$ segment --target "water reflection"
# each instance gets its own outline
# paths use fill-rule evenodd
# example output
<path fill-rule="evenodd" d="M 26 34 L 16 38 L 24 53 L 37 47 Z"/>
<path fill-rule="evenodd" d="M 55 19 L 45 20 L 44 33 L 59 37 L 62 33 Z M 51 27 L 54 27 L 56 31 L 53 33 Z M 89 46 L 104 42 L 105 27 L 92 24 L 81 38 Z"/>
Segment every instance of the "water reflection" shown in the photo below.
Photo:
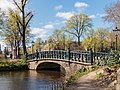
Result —
<path fill-rule="evenodd" d="M 64 80 L 64 76 L 59 73 L 60 72 L 50 71 L 34 71 L 31 70 L 27 71 L 21 71 L 17 72 L 19 71 L 5 72 L 0 72 L 0 90 L 59 90 L 59 88 L 61 88 L 63 86 L 62 83 Z"/>

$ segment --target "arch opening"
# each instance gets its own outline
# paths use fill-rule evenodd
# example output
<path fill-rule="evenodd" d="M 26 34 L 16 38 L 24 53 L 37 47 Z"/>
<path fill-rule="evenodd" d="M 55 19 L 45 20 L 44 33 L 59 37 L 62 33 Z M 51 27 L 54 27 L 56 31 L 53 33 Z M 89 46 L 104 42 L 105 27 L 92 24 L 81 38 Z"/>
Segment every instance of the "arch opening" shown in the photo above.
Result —
<path fill-rule="evenodd" d="M 45 71 L 58 71 L 65 75 L 66 71 L 65 68 L 64 68 L 59 64 L 51 62 L 42 62 L 44 63 L 40 63 L 37 67 L 36 70 Z"/>
<path fill-rule="evenodd" d="M 60 71 L 60 65 L 55 63 L 49 62 L 46 62 L 39 64 L 37 68 L 37 70 L 45 70 L 56 71 Z"/>

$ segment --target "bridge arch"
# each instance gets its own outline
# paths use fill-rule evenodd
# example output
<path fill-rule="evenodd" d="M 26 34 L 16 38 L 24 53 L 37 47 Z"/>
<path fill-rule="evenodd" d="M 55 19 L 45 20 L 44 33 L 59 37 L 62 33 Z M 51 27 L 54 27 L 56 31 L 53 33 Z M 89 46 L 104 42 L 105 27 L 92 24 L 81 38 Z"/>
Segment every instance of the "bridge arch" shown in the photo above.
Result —
<path fill-rule="evenodd" d="M 86 66 L 91 66 L 89 64 L 85 64 L 76 62 L 70 62 L 67 60 L 57 59 L 53 58 L 55 59 L 47 58 L 46 59 L 34 60 L 30 60 L 28 61 L 29 65 L 29 69 L 33 70 L 42 69 L 40 70 L 45 69 L 47 69 L 51 66 L 53 65 L 54 66 L 55 65 L 55 67 L 52 68 L 54 69 L 54 68 L 58 69 L 63 75 L 68 76 L 72 73 L 73 73 L 80 69 L 83 65 Z M 48 65 L 49 67 L 47 67 Z"/>
<path fill-rule="evenodd" d="M 61 65 L 57 63 L 53 62 L 49 62 L 51 61 L 47 62 L 42 62 L 37 65 L 36 70 L 48 70 L 55 71 L 59 71 L 63 74 L 64 74 L 65 76 L 66 72 L 65 68 Z"/>

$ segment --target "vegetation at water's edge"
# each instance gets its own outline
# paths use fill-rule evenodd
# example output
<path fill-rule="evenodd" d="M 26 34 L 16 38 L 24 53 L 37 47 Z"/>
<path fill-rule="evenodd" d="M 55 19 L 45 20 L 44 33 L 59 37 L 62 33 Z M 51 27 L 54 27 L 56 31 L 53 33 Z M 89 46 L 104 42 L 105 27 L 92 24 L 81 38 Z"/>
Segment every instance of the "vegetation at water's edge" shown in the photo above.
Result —
<path fill-rule="evenodd" d="M 0 60 L 0 70 L 27 70 L 28 68 L 27 62 L 26 64 L 24 61 L 20 60 L 11 60 L 13 61 L 7 60 Z"/>

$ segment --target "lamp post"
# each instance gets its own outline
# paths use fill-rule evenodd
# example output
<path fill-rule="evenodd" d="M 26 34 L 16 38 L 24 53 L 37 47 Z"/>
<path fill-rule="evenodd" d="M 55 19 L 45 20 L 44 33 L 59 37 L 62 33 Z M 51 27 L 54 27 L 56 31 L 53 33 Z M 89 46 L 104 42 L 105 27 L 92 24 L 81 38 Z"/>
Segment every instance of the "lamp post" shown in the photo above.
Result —
<path fill-rule="evenodd" d="M 118 37 L 118 33 L 120 30 L 119 28 L 118 30 L 117 26 L 113 31 L 115 33 L 115 37 L 116 41 L 115 50 L 117 50 L 117 43 L 118 39 L 117 41 Z"/>
<path fill-rule="evenodd" d="M 35 41 L 34 43 L 34 41 L 30 42 L 32 43 L 32 54 L 34 50 L 33 51 Z"/>

